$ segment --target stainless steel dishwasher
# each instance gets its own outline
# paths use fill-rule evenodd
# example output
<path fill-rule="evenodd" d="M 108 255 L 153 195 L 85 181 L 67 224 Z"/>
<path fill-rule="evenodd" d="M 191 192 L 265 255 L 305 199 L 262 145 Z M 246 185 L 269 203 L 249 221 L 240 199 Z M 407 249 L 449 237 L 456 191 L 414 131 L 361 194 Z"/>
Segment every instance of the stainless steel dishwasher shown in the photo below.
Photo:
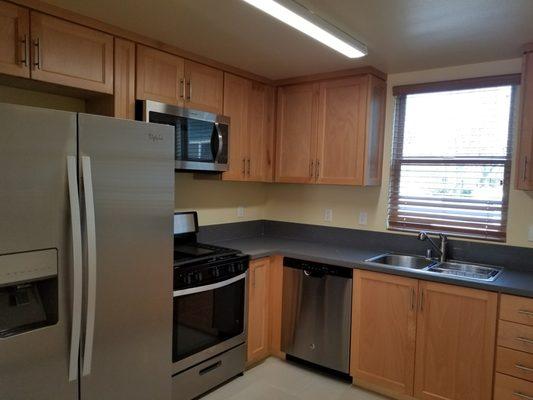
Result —
<path fill-rule="evenodd" d="M 289 356 L 346 374 L 349 373 L 351 324 L 352 278 L 353 269 L 305 261 L 286 257 L 284 260 L 282 314 L 282 340 L 281 349 Z"/>

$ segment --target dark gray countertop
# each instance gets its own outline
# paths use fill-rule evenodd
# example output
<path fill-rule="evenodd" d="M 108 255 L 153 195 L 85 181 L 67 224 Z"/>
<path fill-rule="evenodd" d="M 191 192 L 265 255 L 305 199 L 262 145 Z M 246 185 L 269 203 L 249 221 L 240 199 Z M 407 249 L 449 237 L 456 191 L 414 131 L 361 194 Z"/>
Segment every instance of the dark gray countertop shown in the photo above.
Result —
<path fill-rule="evenodd" d="M 262 236 L 212 242 L 219 245 L 239 250 L 255 259 L 276 254 L 311 261 L 326 263 L 353 268 L 380 272 L 438 282 L 523 296 L 533 297 L 533 273 L 506 268 L 494 282 L 475 281 L 457 278 L 452 278 L 416 270 L 384 266 L 378 264 L 365 262 L 364 260 L 389 251 L 385 249 L 382 251 L 370 250 L 353 246 L 326 244 L 315 241 L 308 241 Z"/>

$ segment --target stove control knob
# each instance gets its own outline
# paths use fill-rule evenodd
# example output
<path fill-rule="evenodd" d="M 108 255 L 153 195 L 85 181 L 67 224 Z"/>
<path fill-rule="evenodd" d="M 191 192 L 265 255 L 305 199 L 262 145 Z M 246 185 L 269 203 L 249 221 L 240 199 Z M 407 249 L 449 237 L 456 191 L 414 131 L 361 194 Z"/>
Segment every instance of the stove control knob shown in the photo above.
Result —
<path fill-rule="evenodd" d="M 213 268 L 212 271 L 212 275 L 216 278 L 218 278 L 220 276 L 220 272 L 218 268 Z"/>
<path fill-rule="evenodd" d="M 192 274 L 187 274 L 184 278 L 185 283 L 188 285 L 190 285 L 192 282 Z"/>
<path fill-rule="evenodd" d="M 228 269 L 230 273 L 234 273 L 235 271 L 235 266 L 234 264 L 230 264 L 228 268 Z"/>
<path fill-rule="evenodd" d="M 198 272 L 195 275 L 195 279 L 197 282 L 201 282 L 203 277 L 202 278 L 202 273 Z"/>
<path fill-rule="evenodd" d="M 244 267 L 243 263 L 239 262 L 237 265 L 237 269 L 239 272 L 243 272 L 244 271 Z"/>

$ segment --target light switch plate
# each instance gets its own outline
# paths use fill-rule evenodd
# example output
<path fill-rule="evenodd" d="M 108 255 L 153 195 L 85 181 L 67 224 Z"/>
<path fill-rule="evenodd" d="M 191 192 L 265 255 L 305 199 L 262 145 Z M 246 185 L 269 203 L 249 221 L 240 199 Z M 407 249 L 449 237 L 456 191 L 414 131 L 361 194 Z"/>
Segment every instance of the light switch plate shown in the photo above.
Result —
<path fill-rule="evenodd" d="M 368 214 L 365 212 L 360 212 L 359 215 L 359 220 L 358 218 L 359 225 L 367 225 L 368 223 Z"/>
<path fill-rule="evenodd" d="M 240 217 L 244 217 L 245 213 L 245 210 L 243 206 L 239 206 L 237 209 L 237 216 Z"/>
<path fill-rule="evenodd" d="M 533 225 L 531 226 L 529 226 L 528 233 L 528 241 L 533 242 Z"/>
<path fill-rule="evenodd" d="M 333 210 L 331 209 L 325 209 L 324 214 L 324 221 L 327 222 L 332 222 L 333 216 Z"/>

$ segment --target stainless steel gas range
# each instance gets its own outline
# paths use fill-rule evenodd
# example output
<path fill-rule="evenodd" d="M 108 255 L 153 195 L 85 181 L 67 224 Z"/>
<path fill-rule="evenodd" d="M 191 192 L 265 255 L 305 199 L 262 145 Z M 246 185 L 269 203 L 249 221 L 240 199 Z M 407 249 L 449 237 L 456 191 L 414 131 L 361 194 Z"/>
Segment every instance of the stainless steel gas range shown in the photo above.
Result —
<path fill-rule="evenodd" d="M 198 396 L 240 374 L 244 371 L 246 353 L 246 286 L 249 257 L 231 249 L 198 243 L 196 238 L 198 230 L 197 212 L 175 213 L 174 220 L 174 249 L 173 338 L 172 354 L 173 368 L 173 400 L 189 400 Z"/>

